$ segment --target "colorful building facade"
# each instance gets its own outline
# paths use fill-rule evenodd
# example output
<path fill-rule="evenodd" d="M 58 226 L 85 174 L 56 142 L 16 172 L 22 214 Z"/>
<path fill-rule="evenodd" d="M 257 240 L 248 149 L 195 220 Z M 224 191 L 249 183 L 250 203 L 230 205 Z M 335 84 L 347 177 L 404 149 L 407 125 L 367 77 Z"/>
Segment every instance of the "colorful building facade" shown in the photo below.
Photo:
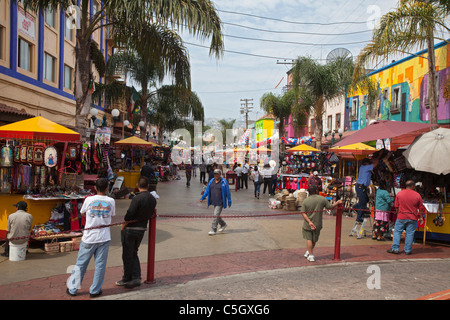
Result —
<path fill-rule="evenodd" d="M 346 96 L 345 111 L 345 129 L 353 131 L 366 127 L 371 119 L 380 120 L 390 120 L 423 123 L 430 121 L 429 105 L 427 96 L 428 84 L 428 72 L 427 49 L 390 64 L 369 74 L 373 81 L 378 84 L 379 98 L 371 116 L 367 106 L 365 93 L 349 91 Z M 450 65 L 450 46 L 444 42 L 435 45 L 436 67 L 436 83 L 438 98 L 437 116 L 439 124 L 450 124 L 450 101 L 446 101 L 443 95 L 444 89 L 447 85 L 449 79 Z"/>
<path fill-rule="evenodd" d="M 272 115 L 266 115 L 256 120 L 255 127 L 256 142 L 260 142 L 272 136 L 274 127 L 275 125 L 275 120 Z"/>
<path fill-rule="evenodd" d="M 68 27 L 71 17 L 62 9 L 45 9 L 38 12 L 25 11 L 21 2 L 17 1 L 0 0 L 0 103 L 19 110 L 33 116 L 42 116 L 60 124 L 71 127 L 75 126 L 75 100 L 74 95 L 75 61 L 76 30 Z M 108 42 L 106 28 L 100 28 L 93 33 L 92 38 L 106 59 L 112 53 L 112 44 Z M 101 6 L 101 0 L 90 0 L 89 12 L 96 12 Z M 105 101 L 94 101 L 92 107 L 99 109 L 102 116 L 105 108 Z M 100 77 L 94 67 L 94 82 L 106 83 L 106 79 Z"/>

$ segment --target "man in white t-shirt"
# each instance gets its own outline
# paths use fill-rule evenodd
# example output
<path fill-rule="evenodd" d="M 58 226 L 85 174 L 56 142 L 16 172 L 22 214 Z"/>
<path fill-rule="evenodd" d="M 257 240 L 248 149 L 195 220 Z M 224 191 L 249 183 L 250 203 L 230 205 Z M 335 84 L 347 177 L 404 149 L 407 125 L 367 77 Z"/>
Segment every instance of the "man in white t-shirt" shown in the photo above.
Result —
<path fill-rule="evenodd" d="M 93 282 L 89 290 L 91 299 L 100 295 L 105 273 L 109 247 L 111 238 L 110 231 L 110 227 L 101 227 L 111 224 L 111 217 L 115 215 L 115 200 L 105 195 L 108 189 L 108 182 L 106 178 L 101 178 L 96 181 L 95 187 L 97 195 L 86 198 L 81 209 L 81 214 L 86 216 L 86 220 L 85 229 L 81 241 L 76 264 L 70 277 L 67 282 L 67 293 L 72 296 L 76 295 L 82 281 L 91 258 L 94 256 L 95 262 L 95 270 Z"/>
<path fill-rule="evenodd" d="M 248 160 L 246 159 L 244 164 L 242 168 L 242 169 L 241 188 L 243 189 L 245 184 L 245 188 L 248 189 L 248 174 L 250 170 L 250 167 L 248 163 Z"/>

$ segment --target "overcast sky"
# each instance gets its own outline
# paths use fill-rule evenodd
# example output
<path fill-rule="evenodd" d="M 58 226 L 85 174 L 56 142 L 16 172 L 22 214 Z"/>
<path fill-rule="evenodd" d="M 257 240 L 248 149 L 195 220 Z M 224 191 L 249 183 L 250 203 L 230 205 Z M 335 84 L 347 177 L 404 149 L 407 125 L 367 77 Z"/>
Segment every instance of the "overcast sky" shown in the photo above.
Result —
<path fill-rule="evenodd" d="M 223 58 L 219 60 L 209 56 L 209 49 L 191 45 L 193 44 L 208 46 L 208 41 L 202 42 L 183 33 L 182 35 L 190 54 L 192 81 L 192 90 L 198 94 L 205 108 L 205 117 L 244 119 L 240 116 L 241 99 L 253 99 L 253 110 L 248 117 L 253 120 L 264 114 L 259 105 L 261 96 L 266 92 L 281 94 L 281 89 L 287 84 L 286 73 L 292 65 L 276 63 L 285 62 L 279 58 L 295 59 L 299 56 L 309 55 L 316 59 L 326 59 L 329 52 L 336 48 L 347 48 L 355 58 L 366 43 L 350 43 L 370 40 L 373 20 L 396 7 L 398 0 L 314 0 L 214 0 L 223 24 L 225 51 Z M 237 14 L 242 13 L 295 22 L 290 23 Z M 282 43 L 273 41 L 284 41 L 306 43 L 311 43 L 316 45 Z M 235 37 L 255 38 L 268 41 L 259 41 L 247 39 L 240 39 Z M 334 23 L 335 22 L 348 22 L 345 24 L 318 25 Z M 268 56 L 264 57 L 251 56 L 246 54 Z M 240 52 L 245 54 L 238 54 L 230 51 Z M 317 34 L 300 34 L 300 32 Z M 338 34 L 353 33 L 344 35 Z"/>

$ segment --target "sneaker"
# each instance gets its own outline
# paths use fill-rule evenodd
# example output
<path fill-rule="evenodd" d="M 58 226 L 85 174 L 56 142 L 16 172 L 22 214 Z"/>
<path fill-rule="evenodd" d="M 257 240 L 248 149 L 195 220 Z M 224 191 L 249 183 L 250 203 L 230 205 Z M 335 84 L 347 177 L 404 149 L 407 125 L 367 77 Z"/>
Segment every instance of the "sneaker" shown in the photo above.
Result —
<path fill-rule="evenodd" d="M 90 293 L 90 298 L 95 298 L 100 296 L 101 294 L 102 296 L 102 291 L 101 289 L 98 293 L 94 294 Z"/>
<path fill-rule="evenodd" d="M 127 282 L 123 280 L 122 280 L 115 282 L 115 285 L 118 286 L 125 286 L 125 285 Z"/>
<path fill-rule="evenodd" d="M 226 223 L 225 225 L 220 227 L 218 230 L 219 232 L 223 232 L 227 226 Z"/>
<path fill-rule="evenodd" d="M 315 262 L 314 256 L 313 255 L 309 255 L 307 258 L 308 261 L 311 262 Z"/>
<path fill-rule="evenodd" d="M 305 258 L 308 258 L 309 254 L 309 251 L 306 251 L 306 253 L 304 255 Z"/>
<path fill-rule="evenodd" d="M 216 231 L 213 230 L 209 231 L 208 235 L 209 234 L 211 236 L 216 234 Z"/>
<path fill-rule="evenodd" d="M 71 293 L 67 287 L 66 292 L 67 294 L 73 297 L 77 296 L 77 293 Z"/>
<path fill-rule="evenodd" d="M 132 280 L 128 282 L 124 285 L 126 289 L 127 288 L 133 288 L 141 285 L 141 280 L 139 279 L 136 279 Z"/>
<path fill-rule="evenodd" d="M 395 254 L 399 254 L 399 251 L 398 250 L 394 250 L 391 249 L 387 250 L 387 253 Z"/>

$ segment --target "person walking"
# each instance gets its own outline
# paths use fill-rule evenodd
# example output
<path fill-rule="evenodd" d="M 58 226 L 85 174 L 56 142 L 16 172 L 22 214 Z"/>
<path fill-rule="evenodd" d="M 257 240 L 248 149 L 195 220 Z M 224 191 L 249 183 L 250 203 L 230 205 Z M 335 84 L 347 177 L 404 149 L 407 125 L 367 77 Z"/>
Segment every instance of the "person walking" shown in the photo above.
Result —
<path fill-rule="evenodd" d="M 263 193 L 264 195 L 266 191 L 267 186 L 268 188 L 268 192 L 270 195 L 271 189 L 272 177 L 273 171 L 269 164 L 265 164 L 262 171 L 263 180 L 264 184 Z"/>
<path fill-rule="evenodd" d="M 202 162 L 200 165 L 200 183 L 204 183 L 206 180 L 206 174 L 207 168 L 206 164 L 203 159 Z"/>
<path fill-rule="evenodd" d="M 12 240 L 8 240 L 10 239 L 22 237 L 29 237 L 32 226 L 33 218 L 31 214 L 27 213 L 27 203 L 24 201 L 20 201 L 14 205 L 16 207 L 16 211 L 8 216 L 7 227 L 7 239 L 4 251 L 1 255 L 5 257 L 9 257 L 10 242 L 15 245 L 19 245 L 27 243 L 29 240 L 29 238 L 20 239 Z"/>
<path fill-rule="evenodd" d="M 228 207 L 231 207 L 232 203 L 230 189 L 227 180 L 221 177 L 221 171 L 217 168 L 214 172 L 214 178 L 210 180 L 203 194 L 200 199 L 201 204 L 205 198 L 208 197 L 207 204 L 208 202 L 208 207 L 213 204 L 214 208 L 214 217 L 209 235 L 214 235 L 218 232 L 223 232 L 227 226 L 226 222 L 220 217 L 222 210 Z M 217 230 L 218 225 L 221 227 Z"/>
<path fill-rule="evenodd" d="M 248 163 L 248 160 L 246 159 L 244 164 L 242 167 L 242 173 L 241 188 L 243 189 L 245 184 L 245 188 L 248 189 L 248 174 L 250 170 L 250 167 Z"/>
<path fill-rule="evenodd" d="M 137 185 L 139 192 L 132 200 L 124 218 L 124 222 L 122 225 L 121 235 L 123 268 L 123 276 L 121 280 L 116 282 L 116 286 L 123 286 L 126 288 L 132 288 L 141 285 L 141 274 L 140 263 L 138 255 L 138 250 L 147 227 L 148 221 L 154 213 L 157 204 L 156 200 L 148 190 L 149 185 L 148 181 L 145 177 L 141 177 L 139 180 Z"/>
<path fill-rule="evenodd" d="M 386 188 L 386 184 L 384 180 L 381 180 L 379 184 L 378 188 L 376 192 L 375 209 L 375 221 L 373 227 L 373 240 L 384 241 L 384 234 L 388 232 L 389 220 L 391 205 L 394 200 L 389 194 Z"/>
<path fill-rule="evenodd" d="M 379 162 L 379 158 L 382 154 L 380 151 L 379 157 L 372 160 L 366 158 L 362 160 L 362 164 L 359 169 L 359 173 L 358 178 L 356 182 L 355 188 L 358 198 L 358 202 L 352 208 L 357 211 L 356 223 L 362 223 L 365 215 L 367 214 L 367 204 L 369 201 L 368 193 L 368 188 L 371 182 L 372 175 L 373 169 L 377 167 Z"/>
<path fill-rule="evenodd" d="M 186 185 L 188 187 L 190 187 L 190 183 L 192 176 L 192 165 L 190 163 L 186 163 L 185 166 L 185 168 L 186 182 L 187 180 Z"/>
<path fill-rule="evenodd" d="M 318 175 L 318 171 L 314 171 L 310 176 L 308 179 L 307 186 L 308 184 L 308 190 L 310 186 L 314 185 L 319 190 L 317 191 L 322 191 L 322 181 L 320 177 Z"/>
<path fill-rule="evenodd" d="M 109 248 L 111 239 L 110 231 L 110 227 L 112 216 L 115 216 L 115 200 L 107 196 L 108 186 L 108 180 L 105 178 L 101 178 L 96 181 L 95 188 L 97 194 L 86 198 L 80 211 L 82 215 L 86 216 L 86 222 L 81 241 L 75 266 L 67 283 L 67 293 L 72 296 L 76 296 L 79 289 L 92 256 L 94 256 L 95 264 L 95 269 L 93 281 L 89 290 L 91 299 L 102 294 L 102 286 L 105 274 Z"/>
<path fill-rule="evenodd" d="M 319 239 L 320 234 L 322 227 L 323 211 L 326 207 L 326 209 L 331 209 L 342 203 L 341 199 L 333 204 L 331 204 L 325 197 L 318 195 L 318 188 L 315 186 L 311 186 L 309 190 L 309 196 L 302 202 L 301 211 L 304 221 L 302 229 L 302 233 L 303 237 L 307 242 L 307 250 L 304 256 L 308 261 L 313 262 L 315 261 L 315 259 L 313 251 Z"/>
<path fill-rule="evenodd" d="M 237 164 L 234 170 L 237 176 L 237 182 L 236 180 L 237 186 L 237 190 L 238 190 L 243 188 L 242 182 L 243 183 L 242 179 L 242 175 L 243 169 L 240 164 Z"/>
<path fill-rule="evenodd" d="M 412 253 L 412 246 L 414 238 L 414 234 L 417 226 L 417 222 L 422 225 L 423 219 L 420 211 L 425 210 L 422 197 L 415 190 L 415 182 L 409 179 L 406 183 L 406 188 L 398 193 L 395 199 L 394 205 L 397 211 L 397 219 L 395 223 L 393 241 L 391 248 L 386 252 L 394 254 L 399 254 L 400 238 L 404 229 L 406 233 L 404 249 L 405 254 L 408 255 Z"/>
<path fill-rule="evenodd" d="M 254 192 L 255 198 L 259 199 L 260 195 L 260 190 L 261 184 L 263 180 L 263 176 L 262 176 L 261 172 L 258 171 L 258 166 L 255 166 L 253 172 L 252 171 L 252 176 L 254 183 Z"/>

